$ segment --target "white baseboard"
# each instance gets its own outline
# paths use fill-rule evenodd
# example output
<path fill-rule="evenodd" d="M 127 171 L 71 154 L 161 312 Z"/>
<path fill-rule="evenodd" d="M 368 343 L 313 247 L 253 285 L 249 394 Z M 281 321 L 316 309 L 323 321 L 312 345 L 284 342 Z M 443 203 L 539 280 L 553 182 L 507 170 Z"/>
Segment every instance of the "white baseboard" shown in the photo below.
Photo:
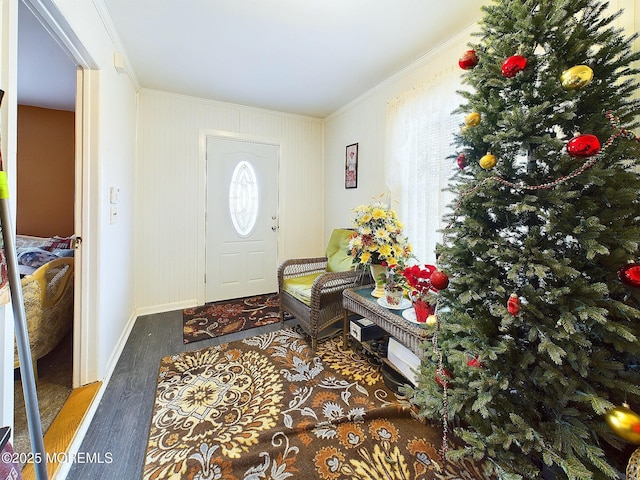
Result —
<path fill-rule="evenodd" d="M 136 317 L 153 314 L 168 312 L 178 310 L 182 310 L 188 308 L 194 307 L 199 305 L 198 299 L 191 299 L 184 301 L 178 302 L 139 308 L 135 310 Z"/>

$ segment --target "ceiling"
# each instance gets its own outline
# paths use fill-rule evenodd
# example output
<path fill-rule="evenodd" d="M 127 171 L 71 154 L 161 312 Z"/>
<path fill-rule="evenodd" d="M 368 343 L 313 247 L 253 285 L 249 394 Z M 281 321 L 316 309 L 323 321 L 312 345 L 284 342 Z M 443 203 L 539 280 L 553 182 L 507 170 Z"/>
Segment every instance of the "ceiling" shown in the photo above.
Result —
<path fill-rule="evenodd" d="M 302 115 L 323 118 L 345 105 L 478 20 L 481 16 L 480 5 L 488 1 L 460 0 L 451 3 L 440 0 L 243 0 L 101 0 L 110 16 L 131 72 L 141 87 Z M 59 70 L 52 62 L 59 60 L 64 79 L 59 82 L 69 82 L 69 59 L 60 50 L 55 58 L 43 45 L 55 43 L 36 33 L 37 27 L 19 15 L 19 95 L 25 99 L 57 97 L 61 103 L 65 88 L 58 84 L 47 93 L 40 93 L 44 87 L 52 87 Z M 75 91 L 75 69 L 72 65 L 71 72 Z M 46 67 L 45 74 L 33 73 Z"/>
<path fill-rule="evenodd" d="M 76 67 L 74 62 L 62 49 L 23 3 L 19 0 L 18 21 L 18 67 L 17 71 L 18 89 L 18 104 L 28 105 L 54 109 L 71 111 L 75 109 L 76 81 Z"/>

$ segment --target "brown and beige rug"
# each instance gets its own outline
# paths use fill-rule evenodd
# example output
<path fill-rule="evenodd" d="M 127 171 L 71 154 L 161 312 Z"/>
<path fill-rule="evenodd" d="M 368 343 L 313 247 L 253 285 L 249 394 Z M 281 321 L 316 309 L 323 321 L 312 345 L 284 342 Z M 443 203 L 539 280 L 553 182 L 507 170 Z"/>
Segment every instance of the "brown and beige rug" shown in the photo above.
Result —
<path fill-rule="evenodd" d="M 316 356 L 312 355 L 304 336 L 293 329 L 280 329 L 274 332 L 239 341 L 166 357 L 161 362 L 143 474 L 143 479 L 285 479 L 314 478 L 330 480 L 351 479 L 488 479 L 480 467 L 469 461 L 443 462 L 440 455 L 442 433 L 440 428 L 427 426 L 413 417 L 411 405 L 385 387 L 378 369 L 366 357 L 352 351 L 341 351 L 341 338 L 328 339 L 320 343 Z"/>
<path fill-rule="evenodd" d="M 267 294 L 223 301 L 213 302 L 200 306 L 183 310 L 183 336 L 185 344 L 212 338 L 227 334 L 275 323 L 279 321 L 279 299 L 277 293 Z M 286 319 L 291 317 L 287 314 Z"/>

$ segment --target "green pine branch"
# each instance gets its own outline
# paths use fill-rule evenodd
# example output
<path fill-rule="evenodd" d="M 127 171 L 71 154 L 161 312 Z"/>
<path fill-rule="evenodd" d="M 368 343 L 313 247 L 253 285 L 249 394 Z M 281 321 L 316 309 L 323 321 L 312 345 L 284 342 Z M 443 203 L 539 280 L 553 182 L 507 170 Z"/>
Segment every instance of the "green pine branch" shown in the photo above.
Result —
<path fill-rule="evenodd" d="M 486 460 L 489 469 L 504 478 L 540 478 L 542 463 L 555 470 L 557 478 L 578 479 L 617 478 L 605 449 L 620 447 L 620 441 L 604 422 L 606 412 L 626 400 L 640 412 L 640 341 L 640 289 L 621 284 L 617 271 L 628 261 L 638 261 L 640 236 L 639 174 L 640 142 L 619 130 L 638 128 L 640 101 L 632 96 L 638 89 L 640 54 L 630 48 L 635 36 L 628 37 L 611 25 L 620 13 L 609 15 L 606 2 L 598 0 L 497 0 L 483 8 L 484 16 L 471 45 L 479 57 L 479 65 L 464 74 L 460 105 L 455 113 L 480 113 L 480 125 L 461 128 L 453 148 L 466 156 L 469 166 L 455 174 L 448 188 L 456 197 L 447 216 L 442 245 L 437 246 L 438 266 L 451 277 L 449 288 L 440 292 L 438 308 L 441 324 L 436 347 L 425 345 L 426 360 L 420 366 L 418 387 L 406 391 L 424 416 L 438 423 L 446 415 L 463 445 L 448 452 L 451 457 Z M 598 136 L 603 149 L 594 160 L 568 156 L 565 146 L 572 137 L 587 133 Z M 566 90 L 559 81 L 563 71 L 576 65 L 587 65 L 594 71 L 592 82 L 581 88 Z M 517 54 L 527 57 L 527 67 L 512 78 L 502 77 L 501 67 L 506 58 Z M 441 354 L 444 367 L 452 373 L 446 397 L 435 377 Z M 477 161 L 489 151 L 499 159 L 492 170 L 482 170 Z M 519 314 L 508 313 L 507 301 L 513 292 L 522 300 Z M 469 358 L 477 358 L 482 367 L 470 365 Z M 604 113 L 613 111 L 616 125 Z"/>

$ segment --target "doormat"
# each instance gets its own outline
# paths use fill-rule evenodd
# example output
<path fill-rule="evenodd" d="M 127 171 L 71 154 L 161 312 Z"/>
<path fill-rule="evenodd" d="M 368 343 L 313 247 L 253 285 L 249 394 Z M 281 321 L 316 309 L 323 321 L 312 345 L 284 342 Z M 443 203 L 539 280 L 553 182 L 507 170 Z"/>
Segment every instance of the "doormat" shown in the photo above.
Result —
<path fill-rule="evenodd" d="M 185 344 L 191 343 L 275 323 L 279 321 L 279 298 L 277 293 L 270 293 L 255 296 L 245 297 L 237 299 L 213 302 L 200 306 L 183 310 L 183 339 Z M 292 318 L 287 312 L 284 320 Z"/>

